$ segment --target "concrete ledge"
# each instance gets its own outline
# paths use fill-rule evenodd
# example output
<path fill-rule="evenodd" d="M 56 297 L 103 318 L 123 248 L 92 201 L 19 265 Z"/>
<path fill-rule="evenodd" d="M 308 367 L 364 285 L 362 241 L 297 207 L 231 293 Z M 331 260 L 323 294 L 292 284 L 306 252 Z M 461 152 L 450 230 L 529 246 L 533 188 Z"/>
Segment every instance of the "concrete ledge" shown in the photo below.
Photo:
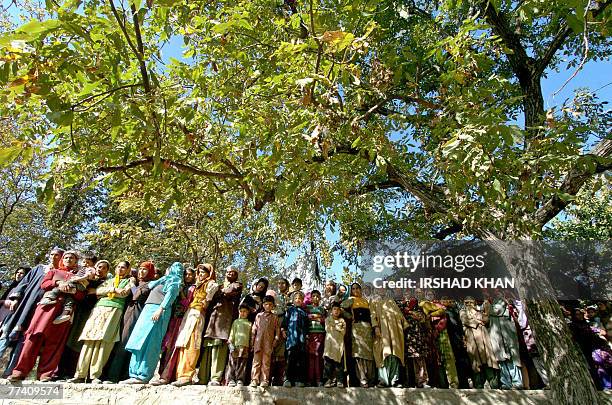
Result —
<path fill-rule="evenodd" d="M 501 404 L 524 405 L 542 404 L 553 405 L 548 398 L 548 391 L 535 390 L 525 391 L 435 389 L 391 388 L 382 389 L 374 388 L 365 389 L 359 388 L 287 388 L 277 387 L 261 388 L 239 387 L 211 387 L 195 385 L 178 388 L 173 386 L 68 384 L 63 383 L 63 400 L 31 399 L 2 399 L 1 404 L 36 404 L 97 405 L 124 404 L 135 405 L 165 405 L 216 404 L 228 405 L 237 404 L 273 404 L 284 405 L 321 404 L 327 405 L 336 404 L 349 405 L 354 404 L 363 405 L 386 404 L 443 405 L 449 404 L 474 405 L 494 405 Z M 602 404 L 612 404 L 612 392 L 601 392 Z M 50 384 L 25 381 L 22 386 L 40 385 L 44 386 Z M 4 379 L 0 384 L 9 384 Z"/>

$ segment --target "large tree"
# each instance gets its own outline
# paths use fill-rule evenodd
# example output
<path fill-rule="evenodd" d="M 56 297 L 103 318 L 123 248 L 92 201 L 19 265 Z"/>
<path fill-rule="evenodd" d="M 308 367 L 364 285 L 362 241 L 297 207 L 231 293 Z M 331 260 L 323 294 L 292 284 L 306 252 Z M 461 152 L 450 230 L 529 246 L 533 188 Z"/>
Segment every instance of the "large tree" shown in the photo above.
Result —
<path fill-rule="evenodd" d="M 235 211 L 245 218 L 263 217 L 278 237 L 293 241 L 308 240 L 323 250 L 325 227 L 338 225 L 346 250 L 357 249 L 362 241 L 382 235 L 443 238 L 471 236 L 486 239 L 499 248 L 501 239 L 540 239 L 543 227 L 569 204 L 587 180 L 611 167 L 612 142 L 609 138 L 609 114 L 599 114 L 601 104 L 592 94 L 579 94 L 556 109 L 544 110 L 542 78 L 567 58 L 571 69 L 580 69 L 586 62 L 609 57 L 610 1 L 584 0 L 560 1 L 397 1 L 343 0 L 314 2 L 257 0 L 253 1 L 68 1 L 64 3 L 46 2 L 48 18 L 31 21 L 0 38 L 1 115 L 17 116 L 24 121 L 32 110 L 47 118 L 48 132 L 23 131 L 14 150 L 26 151 L 44 136 L 55 174 L 42 193 L 49 201 L 81 182 L 99 181 L 128 202 L 137 198 L 143 207 L 161 216 L 195 199 L 203 211 Z M 597 403 L 598 399 L 583 360 L 575 350 L 557 304 L 549 298 L 528 302 L 528 308 L 551 379 L 554 401 L 560 403 Z M 550 283 L 529 259 L 524 268 L 510 267 L 519 277 L 520 293 L 551 291 Z M 165 56 L 169 44 L 183 43 L 183 55 Z"/>

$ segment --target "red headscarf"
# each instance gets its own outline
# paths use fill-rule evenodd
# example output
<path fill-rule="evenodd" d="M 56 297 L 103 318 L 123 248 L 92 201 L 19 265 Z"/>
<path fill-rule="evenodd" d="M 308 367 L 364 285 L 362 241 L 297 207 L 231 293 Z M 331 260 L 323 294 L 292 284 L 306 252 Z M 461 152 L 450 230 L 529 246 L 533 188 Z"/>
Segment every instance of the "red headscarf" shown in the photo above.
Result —
<path fill-rule="evenodd" d="M 65 271 L 75 273 L 77 272 L 79 267 L 78 264 L 79 256 L 77 252 L 73 250 L 68 250 L 63 253 L 62 258 L 63 259 L 60 259 L 59 269 Z M 75 266 L 71 268 L 67 268 L 64 263 L 63 258 L 67 255 L 72 255 L 76 257 L 76 262 Z"/>
<path fill-rule="evenodd" d="M 413 297 L 409 299 L 408 306 L 408 310 L 412 311 L 416 306 L 417 308 L 418 303 L 417 299 Z"/>
<path fill-rule="evenodd" d="M 142 267 L 147 269 L 147 273 L 144 279 L 144 281 L 149 281 L 153 279 L 155 275 L 155 267 L 153 262 L 151 261 L 146 261 L 141 263 L 139 267 Z"/>

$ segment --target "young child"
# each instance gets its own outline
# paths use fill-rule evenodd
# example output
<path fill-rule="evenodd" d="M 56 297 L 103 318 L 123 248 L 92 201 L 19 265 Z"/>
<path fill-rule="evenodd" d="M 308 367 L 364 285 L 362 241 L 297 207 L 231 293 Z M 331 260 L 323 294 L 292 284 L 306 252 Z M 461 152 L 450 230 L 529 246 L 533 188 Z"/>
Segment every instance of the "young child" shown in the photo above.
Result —
<path fill-rule="evenodd" d="M 251 346 L 251 333 L 252 325 L 248 318 L 251 309 L 243 303 L 239 308 L 239 318 L 233 321 L 230 333 L 228 340 L 230 353 L 229 358 L 227 376 L 228 386 L 243 386 L 246 376 L 246 367 Z"/>
<path fill-rule="evenodd" d="M 289 291 L 289 302 L 286 304 L 289 306 L 293 305 L 294 299 L 296 293 L 301 292 L 303 295 L 302 288 L 302 280 L 298 277 L 294 278 L 291 284 L 291 287 Z M 303 302 L 305 300 L 302 300 L 302 304 Z"/>
<path fill-rule="evenodd" d="M 323 353 L 325 365 L 324 375 L 323 377 L 326 382 L 324 386 L 328 388 L 335 386 L 340 388 L 344 388 L 344 366 L 343 362 L 344 350 L 344 338 L 346 330 L 346 324 L 345 319 L 341 318 L 342 310 L 339 303 L 333 302 L 331 306 L 331 317 L 327 317 L 325 321 L 325 329 L 326 333 L 325 338 L 324 353 Z"/>
<path fill-rule="evenodd" d="M 263 300 L 263 307 L 264 311 L 257 314 L 256 318 L 251 330 L 251 344 L 254 354 L 252 366 L 251 386 L 256 387 L 261 381 L 261 386 L 265 387 L 269 386 L 270 380 L 270 371 L 271 359 L 274 347 L 279 342 L 280 336 L 280 324 L 277 315 L 272 312 L 274 308 L 274 298 L 268 294 Z"/>
<path fill-rule="evenodd" d="M 281 335 L 278 343 L 274 349 L 271 362 L 271 385 L 279 386 L 283 384 L 286 364 L 285 357 L 285 341 Z M 276 306 L 274 311 L 279 320 L 279 324 L 282 324 L 289 301 L 288 293 L 289 289 L 289 280 L 282 278 L 277 282 L 278 292 L 275 299 Z"/>
<path fill-rule="evenodd" d="M 325 337 L 325 310 L 321 304 L 321 293 L 317 290 L 313 290 L 311 294 L 312 303 L 307 306 L 307 313 L 310 321 L 307 339 L 308 362 L 309 366 L 308 371 L 308 381 L 310 385 L 314 387 L 322 385 L 321 380 L 323 368 L 323 349 Z"/>
<path fill-rule="evenodd" d="M 82 267 L 87 268 L 94 268 L 96 263 L 98 262 L 98 259 L 96 255 L 90 252 L 86 253 L 82 256 Z"/>
<path fill-rule="evenodd" d="M 294 383 L 296 387 L 304 387 L 306 363 L 306 336 L 308 329 L 308 317 L 306 313 L 302 308 L 304 300 L 304 293 L 300 291 L 296 291 L 293 296 L 293 305 L 287 309 L 286 315 L 283 321 L 282 330 L 283 337 L 286 338 L 286 353 L 287 365 L 284 386 L 290 388 Z"/>
<path fill-rule="evenodd" d="M 586 312 L 587 314 L 586 318 L 589 324 L 589 326 L 596 328 L 603 329 L 603 325 L 602 324 L 601 319 L 598 315 L 598 307 L 595 305 L 591 305 L 586 308 Z"/>
<path fill-rule="evenodd" d="M 64 296 L 65 300 L 63 306 L 63 310 L 61 314 L 57 316 L 53 322 L 55 324 L 60 324 L 70 320 L 72 318 L 74 307 L 74 299 L 72 294 L 62 294 L 59 286 L 57 286 L 49 291 L 45 292 L 38 305 L 55 305 L 60 296 Z M 91 268 L 85 268 L 81 267 L 78 271 L 76 277 L 71 278 L 70 280 L 62 283 L 72 289 L 76 289 L 78 291 L 86 291 L 90 280 L 94 280 L 96 276 L 95 269 Z"/>

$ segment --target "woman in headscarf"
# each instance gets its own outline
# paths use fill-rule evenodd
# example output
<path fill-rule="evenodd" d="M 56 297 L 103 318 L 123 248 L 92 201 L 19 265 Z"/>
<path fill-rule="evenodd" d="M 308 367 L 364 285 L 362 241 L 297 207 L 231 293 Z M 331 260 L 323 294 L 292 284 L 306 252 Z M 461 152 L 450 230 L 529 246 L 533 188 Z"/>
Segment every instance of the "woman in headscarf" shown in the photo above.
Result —
<path fill-rule="evenodd" d="M 333 302 L 341 303 L 345 300 L 349 298 L 349 292 L 347 286 L 343 285 L 339 285 L 337 291 L 337 292 L 333 299 Z"/>
<path fill-rule="evenodd" d="M 488 329 L 491 342 L 492 349 L 497 359 L 500 370 L 500 384 L 502 389 L 522 389 L 523 387 L 521 364 L 517 331 L 515 324 L 511 316 L 511 311 L 510 304 L 503 295 L 503 291 L 495 290 L 495 297 L 491 303 L 485 303 L 484 311 L 489 319 L 489 325 Z"/>
<path fill-rule="evenodd" d="M 148 298 L 150 291 L 148 283 L 155 277 L 155 267 L 152 261 L 145 261 L 138 267 L 136 275 L 137 279 L 135 285 L 131 287 L 131 296 L 127 299 L 125 307 L 126 307 L 121 323 L 120 340 L 116 343 L 104 373 L 105 379 L 104 383 L 115 383 L 127 379 L 129 376 L 128 370 L 129 366 L 130 354 L 126 351 L 125 347 Z"/>
<path fill-rule="evenodd" d="M 345 321 L 344 347 L 345 375 L 348 381 L 342 381 L 346 387 L 349 387 L 351 383 L 359 380 L 356 373 L 355 366 L 355 360 L 352 355 L 352 316 L 350 312 L 343 308 L 342 309 L 342 317 Z M 336 294 L 332 298 L 332 303 L 336 303 L 341 305 L 343 301 L 349 298 L 349 290 L 347 286 L 343 284 L 337 285 Z"/>
<path fill-rule="evenodd" d="M 235 267 L 229 266 L 226 271 L 224 281 L 214 295 L 207 311 L 208 317 L 201 349 L 200 364 L 198 379 L 200 384 L 207 384 L 213 386 L 220 386 L 229 353 L 229 345 L 228 340 L 230 335 L 232 321 L 238 317 L 238 309 L 240 297 L 242 290 L 242 284 L 238 280 L 239 273 Z"/>
<path fill-rule="evenodd" d="M 404 365 L 404 332 L 409 326 L 400 309 L 393 298 L 386 294 L 388 292 L 384 290 L 374 296 L 370 302 L 372 325 L 374 327 L 375 337 L 373 344 L 373 353 L 376 365 L 378 369 L 379 387 L 402 387 L 400 380 L 400 370 Z"/>
<path fill-rule="evenodd" d="M 17 286 L 30 269 L 29 267 L 19 266 L 15 272 L 13 277 L 13 281 L 6 287 L 6 289 L 0 298 L 0 324 L 11 312 L 12 300 L 9 299 L 15 292 Z"/>
<path fill-rule="evenodd" d="M 410 383 L 413 379 L 414 385 L 418 388 L 429 388 L 429 378 L 427 370 L 427 360 L 430 356 L 430 345 L 427 343 L 432 340 L 431 333 L 427 317 L 418 304 L 418 298 L 408 295 L 405 303 L 403 307 L 403 313 L 408 326 L 405 330 L 405 353 L 406 371 L 407 381 Z"/>
<path fill-rule="evenodd" d="M 268 290 L 269 282 L 267 278 L 263 277 L 252 283 L 251 289 L 251 293 L 245 296 L 240 304 L 243 305 L 247 305 L 251 310 L 248 318 L 250 322 L 254 322 L 256 315 L 263 310 L 263 300 Z"/>
<path fill-rule="evenodd" d="M 173 385 L 180 386 L 191 384 L 199 357 L 203 331 L 205 322 L 205 314 L 209 304 L 218 288 L 215 271 L 211 264 L 207 263 L 198 266 L 197 271 L 197 278 L 195 290 L 188 310 L 181 323 L 176 341 L 175 350 L 178 360 L 176 370 L 176 380 Z M 170 376 L 163 376 L 167 381 Z"/>
<path fill-rule="evenodd" d="M 612 389 L 612 351 L 606 339 L 600 334 L 602 330 L 590 326 L 584 315 L 584 311 L 580 308 L 575 308 L 572 318 L 572 321 L 569 326 L 576 343 L 584 355 L 589 366 L 589 370 L 594 381 L 597 389 L 609 390 Z"/>
<path fill-rule="evenodd" d="M 474 298 L 469 296 L 464 299 L 464 308 L 460 310 L 460 315 L 463 327 L 465 331 L 465 339 L 467 351 L 471 360 L 471 364 L 474 375 L 473 388 L 483 389 L 485 381 L 489 382 L 491 388 L 496 389 L 499 387 L 499 368 L 497 360 L 492 348 L 488 330 L 485 326 L 488 322 L 487 314 L 480 311 L 477 306 Z"/>
<path fill-rule="evenodd" d="M 74 377 L 68 381 L 76 383 L 84 382 L 89 374 L 93 384 L 101 384 L 100 376 L 115 344 L 119 340 L 121 319 L 126 299 L 131 292 L 131 287 L 135 286 L 135 280 L 130 280 L 130 268 L 128 262 L 122 261 L 116 267 L 114 277 L 107 280 L 101 285 L 95 289 L 95 294 L 99 299 L 87 320 L 85 324 L 79 340 L 83 341 L 83 346 L 80 353 Z M 95 267 L 98 269 L 103 266 L 107 267 L 106 273 L 110 267 L 110 263 L 104 259 L 96 263 Z"/>
<path fill-rule="evenodd" d="M 43 381 L 51 381 L 54 377 L 72 324 L 70 320 L 60 323 L 53 322 L 64 310 L 65 295 L 71 295 L 76 302 L 84 298 L 84 292 L 69 285 L 69 280 L 76 276 L 79 269 L 78 264 L 79 257 L 75 251 L 66 251 L 63 256 L 59 269 L 53 269 L 48 271 L 42 280 L 41 287 L 44 291 L 49 291 L 57 287 L 62 291 L 55 303 L 46 305 L 38 305 L 25 335 L 24 346 L 18 362 L 9 378 L 10 381 L 24 380 L 33 368 L 39 355 L 40 359 L 38 363 L 37 378 Z"/>
<path fill-rule="evenodd" d="M 161 343 L 171 317 L 171 308 L 178 295 L 183 282 L 184 266 L 179 262 L 174 262 L 165 276 L 149 283 L 150 293 L 141 314 L 127 343 L 126 350 L 132 353 L 129 368 L 130 378 L 121 383 L 125 384 L 144 384 L 150 381 L 155 371 L 161 350 Z"/>
<path fill-rule="evenodd" d="M 425 293 L 425 299 L 419 300 L 419 305 L 430 321 L 432 326 L 432 336 L 435 340 L 435 351 L 440 354 L 436 359 L 436 367 L 443 367 L 446 374 L 446 383 L 443 379 L 440 384 L 447 384 L 452 388 L 459 388 L 459 381 L 454 353 L 451 344 L 447 329 L 447 321 L 446 308 L 435 296 L 434 292 L 430 290 Z"/>
<path fill-rule="evenodd" d="M 326 312 L 331 313 L 331 306 L 334 301 L 337 291 L 337 287 L 336 283 L 332 280 L 327 280 L 321 301 L 321 305 L 322 305 Z"/>
<path fill-rule="evenodd" d="M 373 355 L 372 347 L 373 343 L 373 331 L 371 323 L 371 315 L 368 301 L 362 295 L 361 284 L 354 282 L 350 287 L 350 297 L 342 302 L 341 306 L 349 312 L 352 319 L 352 339 L 351 343 L 352 351 L 352 356 L 355 360 L 360 387 L 367 388 L 373 383 L 374 372 Z"/>
<path fill-rule="evenodd" d="M 83 346 L 83 341 L 79 340 L 85 324 L 98 300 L 94 290 L 107 280 L 109 271 L 111 270 L 110 266 L 98 266 L 96 269 L 95 264 L 90 267 L 82 267 L 82 271 L 90 274 L 87 284 L 87 291 L 84 299 L 80 302 L 78 307 L 74 314 L 72 325 L 58 369 L 58 374 L 61 379 L 69 379 L 75 376 L 79 357 Z M 92 255 L 90 254 L 89 258 L 84 258 L 83 262 L 90 262 Z"/>
<path fill-rule="evenodd" d="M 194 283 L 197 271 L 193 268 L 187 268 L 184 273 L 183 282 L 179 295 L 173 306 L 172 314 L 167 331 L 162 342 L 162 351 L 160 360 L 159 371 L 160 376 L 166 374 L 169 378 L 168 382 L 173 381 L 177 363 L 177 356 L 173 356 L 176 341 L 181 323 L 189 306 L 192 301 L 195 288 Z"/>

